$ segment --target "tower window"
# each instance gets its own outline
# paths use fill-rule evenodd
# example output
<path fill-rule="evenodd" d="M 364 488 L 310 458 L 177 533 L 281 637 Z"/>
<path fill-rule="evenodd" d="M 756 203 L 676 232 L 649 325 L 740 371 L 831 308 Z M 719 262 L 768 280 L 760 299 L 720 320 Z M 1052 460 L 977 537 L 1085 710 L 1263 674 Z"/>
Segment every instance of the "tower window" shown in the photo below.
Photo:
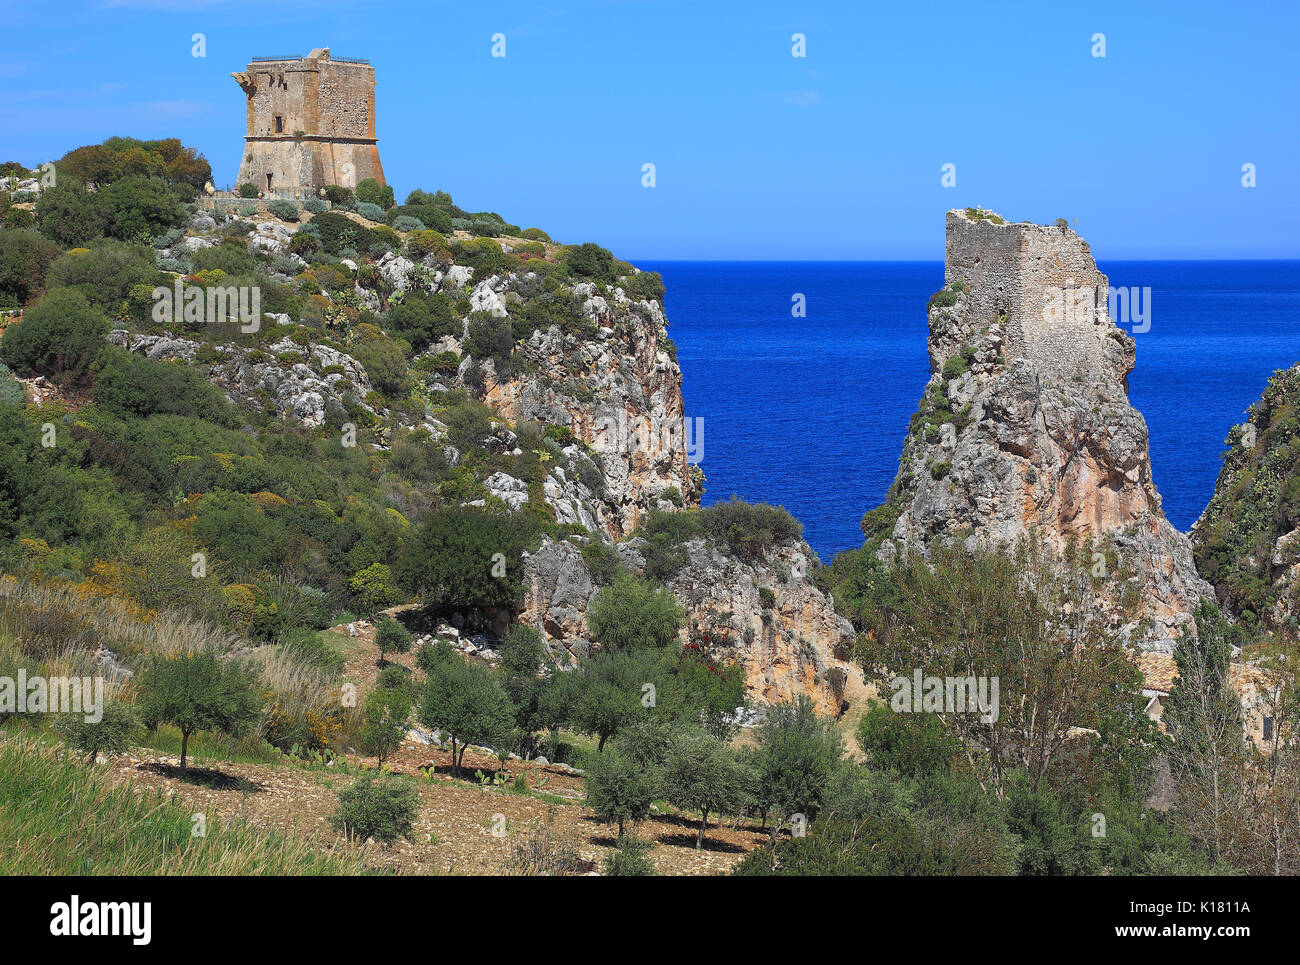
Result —
<path fill-rule="evenodd" d="M 273 176 L 271 172 L 266 174 L 267 188 L 268 194 L 272 189 L 272 180 Z"/>
<path fill-rule="evenodd" d="M 283 133 L 283 116 L 279 115 L 274 115 L 274 133 Z"/>

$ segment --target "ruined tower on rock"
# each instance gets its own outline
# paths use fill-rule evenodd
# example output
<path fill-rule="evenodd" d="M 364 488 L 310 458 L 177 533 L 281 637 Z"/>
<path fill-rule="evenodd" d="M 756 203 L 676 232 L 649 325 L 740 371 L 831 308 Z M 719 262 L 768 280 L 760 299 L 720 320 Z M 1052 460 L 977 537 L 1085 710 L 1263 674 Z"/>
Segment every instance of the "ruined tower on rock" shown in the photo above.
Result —
<path fill-rule="evenodd" d="M 374 68 L 366 61 L 331 57 L 329 48 L 315 49 L 305 57 L 255 57 L 245 70 L 231 75 L 247 95 L 247 130 L 237 183 L 252 184 L 265 194 L 292 197 L 315 195 L 325 185 L 352 187 L 367 177 L 385 183 L 377 148 Z"/>
<path fill-rule="evenodd" d="M 1105 543 L 1140 597 L 1140 614 L 1148 625 L 1130 637 L 1146 648 L 1171 649 L 1182 634 L 1194 629 L 1190 614 L 1199 599 L 1215 595 L 1194 569 L 1189 541 L 1166 520 L 1152 475 L 1145 420 L 1128 402 L 1127 382 L 1136 360 L 1134 339 L 1110 318 L 1108 280 L 1097 268 L 1087 243 L 1067 227 L 1007 222 L 991 212 L 971 209 L 947 212 L 945 286 L 930 303 L 928 348 L 932 375 L 908 433 L 898 475 L 883 506 L 863 520 L 884 558 L 950 541 L 1007 545 L 1027 536 L 1060 551 L 1071 540 Z"/>

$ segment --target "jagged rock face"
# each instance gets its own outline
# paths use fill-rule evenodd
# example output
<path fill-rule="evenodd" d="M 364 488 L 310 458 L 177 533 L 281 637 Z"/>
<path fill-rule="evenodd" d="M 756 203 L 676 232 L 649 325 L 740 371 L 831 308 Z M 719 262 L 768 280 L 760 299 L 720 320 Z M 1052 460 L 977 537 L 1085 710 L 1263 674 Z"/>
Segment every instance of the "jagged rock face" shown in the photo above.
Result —
<path fill-rule="evenodd" d="M 726 631 L 732 645 L 714 650 L 712 656 L 734 661 L 743 667 L 749 696 L 759 706 L 788 701 L 799 694 L 809 694 L 823 713 L 838 713 L 844 680 L 858 671 L 842 658 L 851 656 L 855 634 L 850 623 L 835 613 L 832 599 L 820 591 L 807 575 L 815 557 L 805 543 L 777 547 L 753 565 L 726 554 L 703 538 L 684 543 L 687 561 L 664 585 L 686 612 L 685 625 Z M 587 608 L 599 589 L 591 577 L 580 549 L 570 542 L 546 542 L 525 560 L 525 601 L 521 618 L 542 630 L 555 651 L 564 650 L 576 657 L 588 655 L 592 646 L 586 623 Z M 615 547 L 625 568 L 640 573 L 644 565 L 639 537 Z M 763 589 L 772 592 L 765 604 Z M 684 642 L 690 630 L 682 630 Z"/>
<path fill-rule="evenodd" d="M 596 324 L 598 335 L 586 341 L 557 327 L 535 332 L 521 347 L 528 364 L 508 379 L 497 382 L 490 361 L 485 367 L 488 374 L 485 402 L 511 420 L 529 419 L 567 427 L 600 458 L 606 490 L 591 509 L 604 533 L 615 539 L 631 533 L 643 512 L 659 503 L 662 492 L 674 487 L 687 505 L 698 502 L 689 465 L 685 431 L 680 368 L 669 352 L 662 309 L 655 301 L 631 302 L 616 288 L 614 305 L 595 293 L 595 284 L 575 285 L 575 296 L 584 299 L 584 314 Z M 479 285 L 506 290 L 507 280 L 494 278 Z M 504 300 L 489 301 L 485 294 L 480 300 L 491 309 Z"/>
<path fill-rule="evenodd" d="M 933 374 L 909 434 L 889 503 L 898 518 L 879 551 L 885 557 L 956 536 L 987 544 L 1007 544 L 1029 533 L 1058 550 L 1071 538 L 1108 540 L 1139 582 L 1143 608 L 1155 625 L 1140 643 L 1167 650 L 1183 631 L 1196 600 L 1213 592 L 1196 574 L 1188 540 L 1166 521 L 1152 476 L 1145 421 L 1127 400 L 1127 378 L 1135 363 L 1135 342 L 1108 317 L 1107 278 L 1098 271 L 1086 243 L 1067 228 L 1001 223 L 952 210 L 947 217 L 945 293 L 930 306 L 928 350 Z"/>

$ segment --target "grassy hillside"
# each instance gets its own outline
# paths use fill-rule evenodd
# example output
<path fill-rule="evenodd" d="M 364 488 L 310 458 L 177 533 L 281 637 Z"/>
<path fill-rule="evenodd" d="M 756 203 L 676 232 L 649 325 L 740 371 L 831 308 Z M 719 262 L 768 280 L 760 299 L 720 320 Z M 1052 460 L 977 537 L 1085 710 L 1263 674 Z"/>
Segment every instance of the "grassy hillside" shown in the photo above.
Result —
<path fill-rule="evenodd" d="M 339 842 L 336 854 L 325 854 L 290 835 L 257 830 L 238 822 L 224 825 L 218 814 L 207 814 L 206 835 L 196 838 L 190 810 L 160 793 L 142 793 L 112 780 L 103 769 L 87 767 L 83 760 L 33 739 L 0 739 L 0 836 L 8 843 L 0 854 L 0 875 L 353 875 L 365 872 L 360 855 Z"/>

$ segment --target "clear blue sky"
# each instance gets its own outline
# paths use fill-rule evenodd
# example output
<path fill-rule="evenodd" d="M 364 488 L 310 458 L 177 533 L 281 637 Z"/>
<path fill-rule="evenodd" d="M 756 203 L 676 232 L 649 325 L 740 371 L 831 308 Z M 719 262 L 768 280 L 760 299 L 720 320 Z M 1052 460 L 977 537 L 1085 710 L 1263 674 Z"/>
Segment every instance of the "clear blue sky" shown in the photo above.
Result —
<path fill-rule="evenodd" d="M 377 71 L 379 152 L 399 198 L 414 187 L 446 189 L 464 208 L 496 210 L 515 224 L 540 226 L 565 242 L 595 240 L 632 259 L 941 259 L 944 210 L 977 203 L 1015 219 L 1071 218 L 1101 258 L 1300 258 L 1300 85 L 1295 66 L 1300 17 L 1296 3 L 849 3 L 568 0 L 505 2 L 336 3 L 332 0 L 5 2 L 0 17 L 0 159 L 34 164 L 112 135 L 177 136 L 205 153 L 221 186 L 235 180 L 244 122 L 243 94 L 229 77 L 254 55 L 304 54 L 317 45 L 371 60 Z M 807 35 L 807 58 L 790 56 L 794 32 Z M 1256 164 L 1257 188 L 1241 187 L 1241 165 Z M 956 189 L 939 186 L 944 163 L 957 167 Z M 506 34 L 506 58 L 491 57 L 492 34 Z M 191 57 L 191 35 L 206 35 L 206 58 Z M 1095 32 L 1106 34 L 1106 59 L 1090 56 Z M 641 165 L 657 167 L 657 187 L 641 187 Z"/>

